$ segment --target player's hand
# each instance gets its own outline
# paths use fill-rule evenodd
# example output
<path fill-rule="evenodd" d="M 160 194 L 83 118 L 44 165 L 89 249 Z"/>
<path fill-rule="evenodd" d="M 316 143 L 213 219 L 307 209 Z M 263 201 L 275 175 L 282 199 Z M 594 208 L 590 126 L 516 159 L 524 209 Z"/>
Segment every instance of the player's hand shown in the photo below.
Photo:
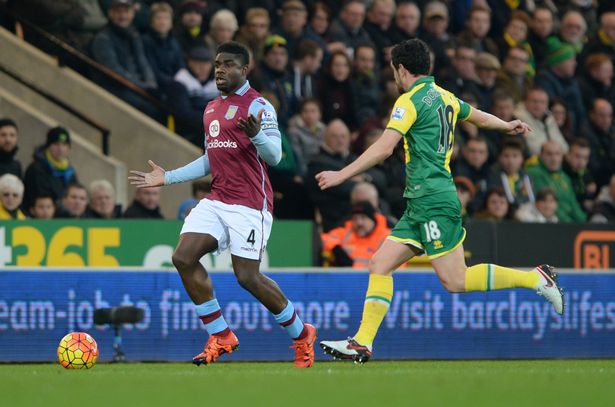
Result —
<path fill-rule="evenodd" d="M 253 138 L 261 129 L 261 122 L 262 116 L 264 112 L 264 109 L 261 109 L 258 113 L 256 118 L 251 113 L 247 119 L 239 118 L 237 125 L 240 129 L 246 133 L 249 138 Z"/>
<path fill-rule="evenodd" d="M 508 123 L 509 129 L 506 133 L 506 134 L 511 135 L 516 135 L 521 134 L 525 136 L 527 133 L 532 131 L 528 124 L 520 120 L 514 120 L 509 122 Z"/>
<path fill-rule="evenodd" d="M 161 167 L 156 164 L 151 160 L 149 160 L 148 163 L 152 169 L 152 171 L 148 173 L 137 171 L 131 170 L 130 173 L 131 174 L 128 178 L 131 185 L 134 185 L 138 188 L 142 188 L 155 187 L 164 185 L 165 177 L 165 170 Z"/>
<path fill-rule="evenodd" d="M 319 173 L 315 177 L 318 183 L 318 186 L 323 190 L 339 185 L 346 180 L 340 175 L 340 171 L 324 171 Z"/>

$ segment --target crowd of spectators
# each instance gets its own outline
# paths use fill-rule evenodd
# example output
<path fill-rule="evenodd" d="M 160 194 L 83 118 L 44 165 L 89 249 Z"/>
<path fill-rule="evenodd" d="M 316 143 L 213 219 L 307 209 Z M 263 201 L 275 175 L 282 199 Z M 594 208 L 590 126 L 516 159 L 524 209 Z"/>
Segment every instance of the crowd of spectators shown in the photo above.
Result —
<path fill-rule="evenodd" d="M 275 194 L 275 217 L 318 220 L 326 233 L 340 226 L 352 229 L 349 218 L 374 221 L 369 210 L 351 203 L 351 193 L 357 185 L 371 184 L 378 195 L 376 211 L 393 222 L 404 211 L 405 164 L 407 153 L 401 145 L 387 161 L 333 189 L 320 191 L 313 177 L 319 171 L 341 169 L 380 137 L 398 93 L 390 63 L 392 45 L 411 37 L 423 39 L 432 49 L 432 69 L 436 82 L 473 106 L 508 120 L 520 118 L 534 129 L 526 136 L 506 136 L 477 128 L 469 123 L 459 123 L 455 135 L 456 146 L 450 166 L 466 219 L 508 219 L 529 222 L 615 222 L 615 146 L 613 65 L 615 58 L 615 6 L 612 2 L 545 0 L 404 1 L 376 0 L 316 1 L 312 0 L 214 1 L 189 0 L 161 2 L 126 0 L 7 1 L 15 10 L 171 106 L 178 134 L 196 144 L 203 146 L 202 112 L 206 103 L 219 95 L 213 79 L 213 60 L 218 44 L 233 39 L 246 44 L 251 54 L 249 81 L 276 106 L 283 142 L 283 161 L 270 171 Z M 112 188 L 100 182 L 87 190 L 80 186 L 69 160 L 70 140 L 67 129 L 57 128 L 50 131 L 46 142 L 24 174 L 23 214 L 3 198 L 3 216 L 48 217 L 52 205 L 57 216 L 115 218 L 122 213 L 113 200 Z M 18 126 L 8 118 L 0 121 L 0 172 L 22 177 L 20 164 L 14 162 Z M 159 190 L 140 191 L 123 216 L 159 217 Z M 131 94 L 101 79 L 100 84 L 156 119 L 159 112 Z M 19 191 L 12 178 L 1 185 L 12 194 Z"/>

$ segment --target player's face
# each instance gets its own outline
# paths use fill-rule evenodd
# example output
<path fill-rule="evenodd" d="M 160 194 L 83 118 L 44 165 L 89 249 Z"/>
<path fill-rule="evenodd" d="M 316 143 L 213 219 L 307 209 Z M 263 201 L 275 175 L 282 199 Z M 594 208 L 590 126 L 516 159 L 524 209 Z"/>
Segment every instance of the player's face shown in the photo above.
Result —
<path fill-rule="evenodd" d="M 405 90 L 401 80 L 401 76 L 400 73 L 393 64 L 392 60 L 391 62 L 391 66 L 393 70 L 395 80 L 395 84 L 399 93 L 401 94 L 405 93 L 406 90 Z"/>
<path fill-rule="evenodd" d="M 245 82 L 248 66 L 241 64 L 239 58 L 235 55 L 223 52 L 216 55 L 214 66 L 215 78 L 217 88 L 224 94 L 228 94 L 234 91 Z"/>

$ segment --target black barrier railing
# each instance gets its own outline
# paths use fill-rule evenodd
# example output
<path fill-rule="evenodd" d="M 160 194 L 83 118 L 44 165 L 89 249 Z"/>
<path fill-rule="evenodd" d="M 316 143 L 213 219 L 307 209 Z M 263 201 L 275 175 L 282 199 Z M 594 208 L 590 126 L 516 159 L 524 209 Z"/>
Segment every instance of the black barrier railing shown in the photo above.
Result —
<path fill-rule="evenodd" d="M 39 87 L 33 83 L 25 79 L 16 73 L 8 69 L 0 64 L 0 71 L 33 91 L 87 124 L 101 133 L 101 149 L 104 155 L 109 156 L 109 138 L 111 133 L 109 129 L 98 123 L 98 122 L 82 112 L 79 111 L 72 106 L 64 102 L 48 92 Z"/>
<path fill-rule="evenodd" d="M 85 76 L 91 76 L 84 72 L 80 68 L 80 64 L 86 67 L 91 71 L 101 75 L 106 79 L 119 86 L 132 92 L 167 116 L 172 114 L 170 108 L 157 98 L 111 69 L 99 63 L 57 37 L 47 32 L 18 14 L 0 2 L 0 13 L 4 13 L 22 26 L 21 30 L 29 31 L 33 33 L 41 40 L 45 43 L 44 52 L 54 55 L 58 61 L 58 66 L 68 66 L 76 70 Z M 68 62 L 72 58 L 77 62 L 74 66 Z M 41 49 L 40 44 L 29 42 Z M 27 40 L 26 35 L 24 35 L 24 40 Z"/>

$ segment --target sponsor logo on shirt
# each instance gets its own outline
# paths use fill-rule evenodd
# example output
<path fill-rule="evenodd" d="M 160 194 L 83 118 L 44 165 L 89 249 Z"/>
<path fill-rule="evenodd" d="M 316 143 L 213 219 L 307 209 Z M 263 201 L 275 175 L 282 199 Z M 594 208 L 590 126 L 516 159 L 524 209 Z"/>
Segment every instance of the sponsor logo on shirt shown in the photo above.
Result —
<path fill-rule="evenodd" d="M 227 111 L 225 115 L 225 119 L 229 120 L 234 118 L 238 110 L 238 106 L 232 105 L 227 109 Z"/>
<path fill-rule="evenodd" d="M 218 120 L 216 119 L 211 122 L 209 126 L 209 132 L 208 130 L 209 136 L 214 137 L 214 138 L 218 136 L 220 132 L 220 125 Z"/>
<path fill-rule="evenodd" d="M 244 247 L 240 247 L 241 250 L 251 252 L 258 252 L 259 250 L 254 248 Z"/>
<path fill-rule="evenodd" d="M 222 141 L 218 140 L 214 140 L 212 141 L 208 141 L 207 145 L 207 149 L 226 148 L 234 149 L 238 148 L 237 142 L 229 140 Z"/>
<path fill-rule="evenodd" d="M 205 114 L 208 114 L 214 112 L 214 109 L 213 108 L 211 109 L 206 110 Z"/>
<path fill-rule="evenodd" d="M 398 108 L 395 108 L 392 114 L 392 119 L 395 120 L 402 120 L 406 112 L 406 109 L 400 107 L 396 107 Z"/>

